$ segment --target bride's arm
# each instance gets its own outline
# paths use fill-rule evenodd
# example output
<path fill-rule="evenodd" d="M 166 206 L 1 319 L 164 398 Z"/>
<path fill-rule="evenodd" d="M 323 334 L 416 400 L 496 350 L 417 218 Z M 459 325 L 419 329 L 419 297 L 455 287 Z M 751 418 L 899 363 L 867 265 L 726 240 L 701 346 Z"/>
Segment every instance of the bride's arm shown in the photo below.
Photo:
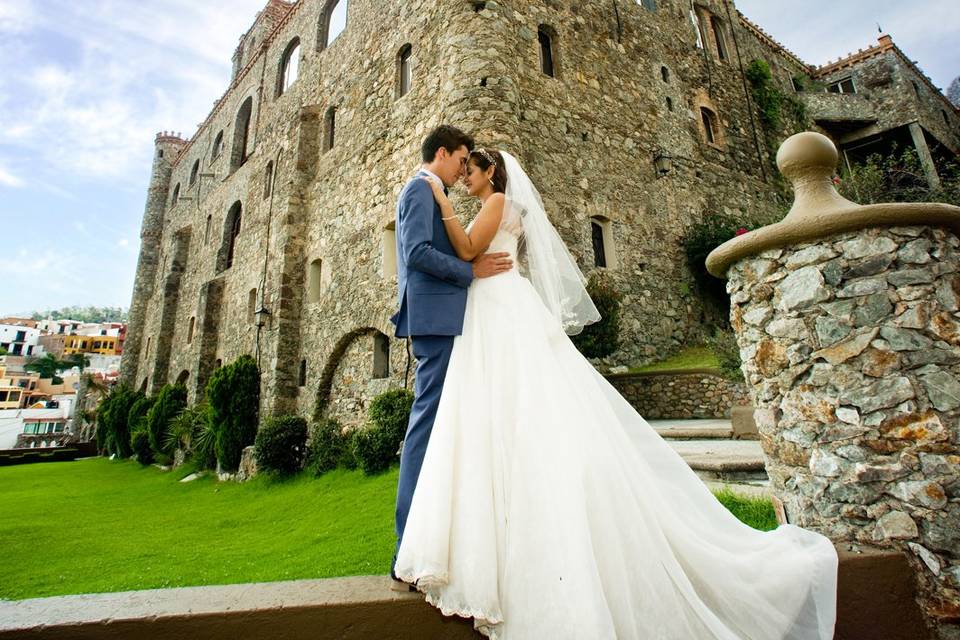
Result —
<path fill-rule="evenodd" d="M 485 202 L 471 228 L 469 234 L 465 231 L 457 218 L 452 205 L 440 186 L 433 180 L 427 179 L 433 191 L 435 198 L 441 209 L 444 225 L 454 249 L 460 259 L 467 261 L 471 261 L 485 252 L 496 233 L 502 219 L 504 204 L 504 195 L 500 193 L 494 193 Z"/>

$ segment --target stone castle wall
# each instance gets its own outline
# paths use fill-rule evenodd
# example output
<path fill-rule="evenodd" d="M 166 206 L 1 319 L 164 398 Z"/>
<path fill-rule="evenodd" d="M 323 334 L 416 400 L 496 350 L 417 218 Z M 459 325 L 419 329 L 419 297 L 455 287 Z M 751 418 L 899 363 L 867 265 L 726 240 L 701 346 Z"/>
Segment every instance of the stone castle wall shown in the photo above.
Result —
<path fill-rule="evenodd" d="M 711 30 L 699 48 L 688 3 L 661 0 L 653 12 L 636 3 L 599 2 L 414 0 L 402 3 L 350 0 L 347 29 L 325 49 L 320 34 L 329 0 L 301 0 L 290 7 L 273 0 L 238 48 L 233 82 L 191 141 L 159 137 L 131 311 L 130 334 L 122 368 L 125 382 L 152 391 L 173 380 L 185 380 L 195 402 L 214 367 L 249 352 L 260 358 L 265 411 L 312 414 L 319 398 L 331 414 L 353 422 L 375 392 L 404 383 L 405 344 L 390 338 L 390 377 L 373 378 L 372 347 L 378 333 L 391 336 L 397 279 L 385 274 L 397 193 L 419 165 L 419 145 L 430 128 L 447 121 L 474 133 L 480 145 L 501 146 L 517 154 L 542 192 L 550 216 L 586 273 L 594 270 L 590 217 L 610 220 L 616 263 L 604 269 L 624 295 L 622 347 L 612 363 L 637 364 L 658 358 L 702 337 L 704 322 L 718 314 L 697 300 L 683 255 L 682 240 L 691 226 L 714 212 L 737 218 L 785 209 L 771 178 L 769 145 L 762 140 L 740 67 L 762 53 L 783 85 L 796 73 L 797 61 L 748 29 L 721 0 L 697 4 L 701 21 L 716 17 L 727 48 L 722 60 Z M 276 93 L 281 58 L 296 37 L 300 43 L 299 79 L 281 96 Z M 542 24 L 552 33 L 557 71 L 554 78 L 541 74 L 537 33 Z M 397 97 L 397 55 L 407 43 L 413 50 L 413 84 L 408 95 Z M 239 163 L 239 119 L 249 107 L 251 125 L 246 162 Z M 701 106 L 717 114 L 716 141 L 708 144 L 700 115 Z M 673 156 L 672 171 L 658 178 L 652 161 L 658 149 Z M 231 267 L 225 268 L 227 247 L 238 209 L 240 222 Z M 310 298 L 311 265 L 321 261 L 319 299 Z M 335 108 L 335 144 L 327 151 L 326 123 Z M 258 327 L 253 312 L 262 307 L 270 313 Z"/>

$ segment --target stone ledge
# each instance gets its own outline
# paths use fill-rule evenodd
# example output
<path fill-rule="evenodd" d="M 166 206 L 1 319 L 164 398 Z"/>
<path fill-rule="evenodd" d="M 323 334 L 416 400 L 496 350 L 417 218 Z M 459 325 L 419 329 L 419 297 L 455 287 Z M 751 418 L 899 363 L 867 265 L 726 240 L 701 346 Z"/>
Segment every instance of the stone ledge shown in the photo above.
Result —
<path fill-rule="evenodd" d="M 194 587 L 66 596 L 0 602 L 0 639 L 77 640 L 178 639 L 231 640 L 258 639 L 281 640 L 361 640 L 387 638 L 403 640 L 480 638 L 467 619 L 445 618 L 414 593 L 390 592 L 388 578 L 379 575 L 343 578 Z M 845 544 L 839 549 L 838 620 L 834 640 L 929 640 L 914 597 L 915 589 L 911 568 L 902 553 L 868 548 L 859 553 L 845 550 Z"/>
<path fill-rule="evenodd" d="M 379 575 L 343 578 L 191 587 L 52 597 L 0 603 L 0 639 L 82 640 L 175 639 L 236 640 L 246 638 L 260 638 L 274 640 L 318 640 L 384 638 L 419 640 L 424 638 L 455 639 L 478 638 L 469 620 L 445 617 L 424 602 L 419 594 L 390 592 L 388 578 Z"/>

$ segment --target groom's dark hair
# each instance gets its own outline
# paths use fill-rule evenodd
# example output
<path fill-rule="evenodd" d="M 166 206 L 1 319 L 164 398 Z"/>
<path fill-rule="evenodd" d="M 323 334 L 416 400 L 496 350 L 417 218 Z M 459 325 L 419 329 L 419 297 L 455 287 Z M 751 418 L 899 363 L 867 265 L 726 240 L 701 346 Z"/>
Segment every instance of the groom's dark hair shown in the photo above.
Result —
<path fill-rule="evenodd" d="M 428 134 L 424 141 L 421 149 L 423 163 L 432 163 L 436 156 L 437 152 L 441 147 L 445 148 L 448 152 L 453 153 L 462 146 L 466 147 L 468 151 L 472 149 L 474 145 L 473 138 L 461 130 L 449 125 L 440 125 Z"/>

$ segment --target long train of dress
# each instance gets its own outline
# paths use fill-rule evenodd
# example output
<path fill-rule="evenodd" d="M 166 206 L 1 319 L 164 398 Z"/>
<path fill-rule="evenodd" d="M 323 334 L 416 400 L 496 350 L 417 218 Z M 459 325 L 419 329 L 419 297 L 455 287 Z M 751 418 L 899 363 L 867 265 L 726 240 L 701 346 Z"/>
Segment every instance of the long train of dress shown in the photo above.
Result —
<path fill-rule="evenodd" d="M 494 639 L 612 638 L 654 640 L 827 640 L 833 637 L 836 608 L 837 552 L 823 535 L 788 524 L 763 533 L 740 522 L 722 506 L 685 462 L 581 355 L 541 302 L 530 282 L 515 270 L 471 284 L 462 335 L 456 338 L 437 415 L 414 497 L 395 569 L 400 578 L 417 583 L 429 601 L 444 613 L 472 617 L 477 630 Z M 517 252 L 517 235 L 501 227 L 488 251 Z"/>

